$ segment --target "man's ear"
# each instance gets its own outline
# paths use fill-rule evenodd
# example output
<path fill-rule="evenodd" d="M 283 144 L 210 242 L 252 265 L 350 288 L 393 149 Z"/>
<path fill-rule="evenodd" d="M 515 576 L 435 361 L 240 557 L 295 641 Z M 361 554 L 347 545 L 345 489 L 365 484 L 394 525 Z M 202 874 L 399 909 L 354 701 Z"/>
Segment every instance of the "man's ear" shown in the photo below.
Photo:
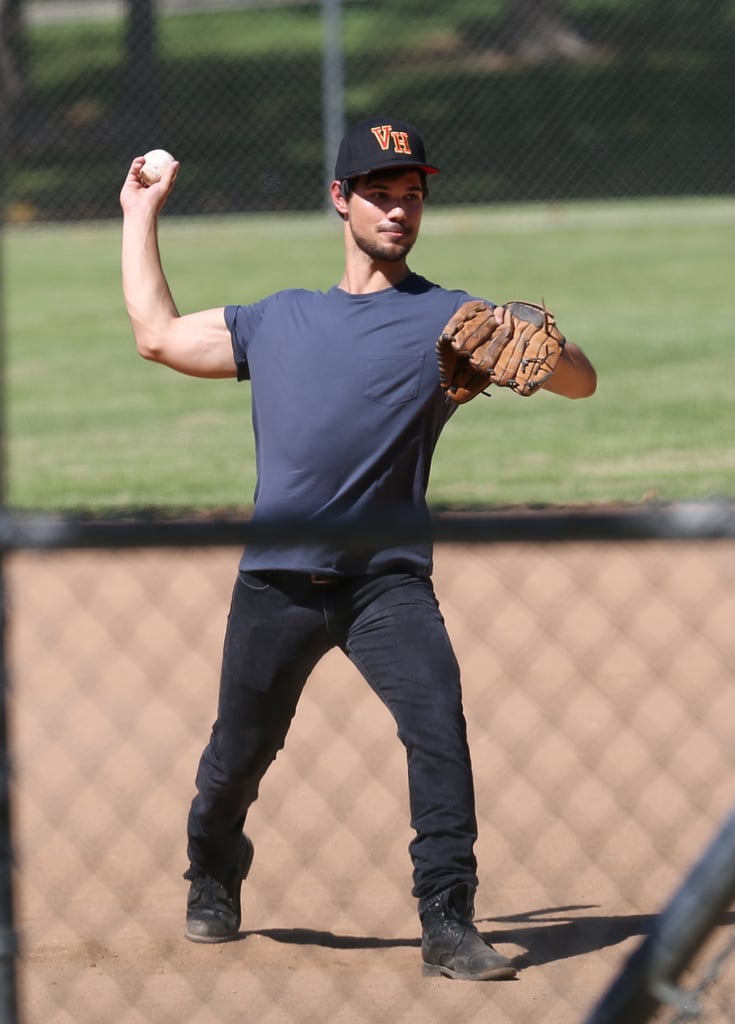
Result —
<path fill-rule="evenodd" d="M 331 183 L 330 190 L 333 204 L 338 214 L 344 219 L 348 213 L 348 200 L 343 189 L 340 181 L 336 180 Z"/>

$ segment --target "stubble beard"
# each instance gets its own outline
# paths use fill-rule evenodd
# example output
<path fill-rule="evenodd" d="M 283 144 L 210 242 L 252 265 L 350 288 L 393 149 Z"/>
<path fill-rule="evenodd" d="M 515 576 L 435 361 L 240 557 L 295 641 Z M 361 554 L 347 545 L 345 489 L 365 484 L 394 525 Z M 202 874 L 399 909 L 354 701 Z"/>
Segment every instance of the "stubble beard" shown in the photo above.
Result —
<path fill-rule="evenodd" d="M 389 242 L 383 241 L 379 238 L 366 238 L 357 234 L 352 229 L 352 237 L 357 247 L 372 260 L 378 262 L 399 262 L 405 259 L 412 249 L 415 239 L 408 239 L 404 242 Z"/>

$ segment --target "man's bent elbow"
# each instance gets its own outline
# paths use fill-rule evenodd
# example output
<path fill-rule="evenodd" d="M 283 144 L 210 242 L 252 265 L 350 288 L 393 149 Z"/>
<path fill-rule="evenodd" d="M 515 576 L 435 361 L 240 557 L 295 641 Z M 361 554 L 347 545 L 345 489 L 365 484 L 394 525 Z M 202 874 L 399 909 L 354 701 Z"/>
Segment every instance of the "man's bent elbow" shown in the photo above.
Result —
<path fill-rule="evenodd" d="M 597 385 L 597 375 L 593 365 L 578 346 L 568 344 L 558 365 L 548 384 L 549 389 L 565 397 L 576 399 L 586 398 L 591 396 L 595 393 Z"/>
<path fill-rule="evenodd" d="M 161 363 L 165 361 L 165 347 L 160 337 L 149 333 L 135 332 L 135 340 L 137 353 L 144 359 L 149 361 Z"/>
<path fill-rule="evenodd" d="M 160 363 L 166 361 L 167 352 L 171 345 L 172 339 L 173 322 L 169 320 L 163 321 L 158 318 L 138 316 L 129 310 L 129 318 L 138 355 L 147 360 Z"/>
<path fill-rule="evenodd" d="M 596 371 L 591 367 L 577 383 L 577 393 L 569 397 L 576 398 L 584 398 L 591 397 L 596 392 L 597 384 L 597 378 Z"/>

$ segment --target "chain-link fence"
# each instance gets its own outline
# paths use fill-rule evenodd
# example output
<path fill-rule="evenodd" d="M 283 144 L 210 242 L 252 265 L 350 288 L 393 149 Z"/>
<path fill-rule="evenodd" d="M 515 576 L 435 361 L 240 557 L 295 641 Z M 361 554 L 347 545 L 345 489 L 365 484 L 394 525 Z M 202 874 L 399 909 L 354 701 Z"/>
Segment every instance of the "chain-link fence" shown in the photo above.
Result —
<path fill-rule="evenodd" d="M 291 735 L 250 818 L 257 857 L 246 889 L 242 940 L 209 949 L 183 941 L 185 822 L 196 763 L 214 717 L 218 661 L 237 552 L 229 532 L 209 547 L 191 546 L 170 522 L 167 549 L 118 544 L 129 524 L 88 552 L 62 541 L 41 553 L 34 538 L 13 544 L 8 558 L 11 739 L 20 999 L 24 1024 L 168 1024 L 417 1021 L 481 1020 L 578 1024 L 732 801 L 734 552 L 732 542 L 691 531 L 685 540 L 618 532 L 613 512 L 605 534 L 586 535 L 583 516 L 564 540 L 532 535 L 537 516 L 523 516 L 521 536 L 484 525 L 469 544 L 455 537 L 437 548 L 436 586 L 462 666 L 480 812 L 478 925 L 520 968 L 519 982 L 486 986 L 420 978 L 419 923 L 409 891 L 408 818 L 402 751 L 388 715 L 344 658 L 329 655 L 311 679 Z M 735 39 L 733 0 L 456 0 L 349 0 L 342 2 L 0 0 L 0 107 L 5 215 L 14 222 L 119 217 L 117 191 L 131 156 L 162 145 L 180 157 L 187 186 L 172 194 L 169 210 L 179 214 L 320 209 L 339 127 L 361 115 L 387 111 L 419 123 L 442 174 L 432 185 L 433 205 L 534 200 L 732 194 L 735 134 L 731 68 Z M 0 886 L 0 970 L 16 961 Z M 717 991 L 734 989 L 731 971 Z M 710 1020 L 733 1020 L 731 1008 Z"/>
<path fill-rule="evenodd" d="M 325 204 L 325 187 L 341 126 L 361 116 L 388 112 L 419 124 L 443 173 L 432 189 L 439 204 L 482 204 L 514 200 L 732 194 L 735 157 L 735 105 L 732 101 L 732 60 L 735 49 L 735 4 L 730 0 L 642 0 L 612 4 L 598 0 L 381 0 L 197 3 L 187 0 L 75 3 L 64 0 L 2 0 L 1 67 L 12 123 L 7 207 L 10 218 L 50 220 L 116 216 L 120 172 L 134 155 L 162 145 L 182 160 L 187 186 L 172 197 L 171 209 L 178 213 L 318 209 Z"/>
<path fill-rule="evenodd" d="M 437 546 L 436 586 L 463 670 L 480 821 L 478 926 L 521 969 L 519 982 L 474 985 L 420 977 L 420 929 L 410 889 L 405 762 L 389 715 L 342 655 L 327 656 L 311 678 L 286 745 L 247 820 L 257 855 L 245 889 L 242 940 L 213 948 L 183 941 L 185 823 L 196 764 L 214 714 L 222 633 L 238 552 L 232 546 L 122 549 L 126 525 L 103 532 L 114 551 L 19 551 L 9 556 L 13 748 L 22 1007 L 26 1024 L 195 1022 L 446 1021 L 457 1019 L 578 1024 L 733 801 L 732 769 L 735 558 L 731 529 L 711 536 L 690 521 L 685 540 L 666 539 L 654 513 L 640 537 L 614 511 L 590 532 L 586 515 L 571 516 L 563 541 L 544 540 L 544 514 L 466 523 L 477 544 L 446 542 Z M 732 1001 L 732 964 L 716 989 Z M 704 1020 L 731 1021 L 734 1002 Z"/>

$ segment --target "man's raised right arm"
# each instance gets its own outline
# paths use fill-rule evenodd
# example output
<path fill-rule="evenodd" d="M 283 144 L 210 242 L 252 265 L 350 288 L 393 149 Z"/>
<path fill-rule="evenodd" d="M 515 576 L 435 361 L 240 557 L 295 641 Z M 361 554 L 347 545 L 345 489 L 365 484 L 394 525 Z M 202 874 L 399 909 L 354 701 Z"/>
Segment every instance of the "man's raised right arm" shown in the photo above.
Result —
<path fill-rule="evenodd" d="M 158 239 L 158 217 L 174 185 L 179 166 L 178 161 L 165 168 L 160 181 L 148 188 L 140 182 L 139 173 L 144 158 L 136 157 L 132 162 L 120 194 L 123 213 L 122 258 L 123 295 L 139 354 L 187 375 L 209 378 L 236 377 L 236 369 L 229 330 L 225 322 L 223 308 L 211 309 L 181 316 L 177 308 L 162 267 Z"/>

